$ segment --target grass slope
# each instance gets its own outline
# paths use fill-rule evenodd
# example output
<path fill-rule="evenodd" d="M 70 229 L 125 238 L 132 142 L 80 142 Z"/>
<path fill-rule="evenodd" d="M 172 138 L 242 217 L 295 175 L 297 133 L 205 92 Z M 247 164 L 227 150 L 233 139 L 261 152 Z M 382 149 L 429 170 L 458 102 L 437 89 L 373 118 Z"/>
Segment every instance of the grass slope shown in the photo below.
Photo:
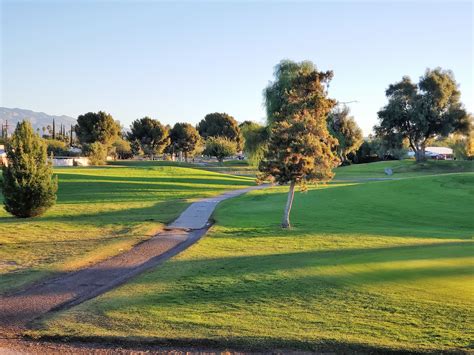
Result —
<path fill-rule="evenodd" d="M 192 169 L 153 163 L 145 167 L 59 168 L 54 170 L 59 178 L 59 188 L 57 204 L 43 216 L 31 219 L 17 219 L 7 214 L 3 209 L 0 213 L 0 292 L 5 292 L 52 273 L 67 271 L 84 266 L 120 252 L 129 248 L 136 243 L 151 236 L 165 224 L 171 221 L 184 209 L 191 199 L 213 195 L 225 190 L 243 187 L 253 184 L 252 179 L 236 177 Z"/>
<path fill-rule="evenodd" d="M 474 173 L 461 173 L 399 180 L 358 183 L 338 183 L 311 189 L 308 193 L 296 195 L 292 217 L 295 228 L 284 232 L 278 227 L 288 188 L 278 187 L 222 202 L 215 215 L 217 222 L 209 236 L 156 270 L 145 274 L 126 285 L 45 321 L 37 334 L 84 337 L 112 337 L 196 344 L 200 343 L 256 349 L 284 348 L 322 350 L 379 349 L 398 349 L 415 351 L 466 350 L 472 342 L 473 291 L 473 231 Z"/>
<path fill-rule="evenodd" d="M 376 178 L 402 178 L 419 176 L 424 175 L 433 175 L 460 172 L 474 172 L 474 161 L 442 161 L 428 160 L 422 163 L 417 163 L 413 160 L 397 160 L 393 161 L 384 161 L 367 164 L 356 164 L 340 167 L 335 170 L 336 175 L 336 179 L 346 180 Z M 393 170 L 393 176 L 387 176 L 384 171 L 387 167 Z"/>

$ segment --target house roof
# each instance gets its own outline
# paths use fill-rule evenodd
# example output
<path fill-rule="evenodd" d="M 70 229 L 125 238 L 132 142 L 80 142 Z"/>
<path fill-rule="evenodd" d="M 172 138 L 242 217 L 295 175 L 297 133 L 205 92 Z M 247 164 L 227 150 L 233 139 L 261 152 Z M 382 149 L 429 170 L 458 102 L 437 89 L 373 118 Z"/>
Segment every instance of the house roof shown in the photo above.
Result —
<path fill-rule="evenodd" d="M 453 154 L 453 150 L 451 148 L 445 147 L 426 147 L 424 151 L 436 154 L 446 154 L 450 155 Z"/>

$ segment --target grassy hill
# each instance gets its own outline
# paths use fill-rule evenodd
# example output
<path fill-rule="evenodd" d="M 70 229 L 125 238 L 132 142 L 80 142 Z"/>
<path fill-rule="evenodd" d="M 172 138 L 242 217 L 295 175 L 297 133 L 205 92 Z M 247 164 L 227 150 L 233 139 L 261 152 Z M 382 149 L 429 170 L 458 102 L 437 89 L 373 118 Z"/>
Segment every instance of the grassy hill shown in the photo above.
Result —
<path fill-rule="evenodd" d="M 215 213 L 216 224 L 209 235 L 192 247 L 154 271 L 147 273 L 118 289 L 44 321 L 38 334 L 91 338 L 110 338 L 183 344 L 238 347 L 245 349 L 290 349 L 342 351 L 376 351 L 392 349 L 413 351 L 468 350 L 472 343 L 473 283 L 474 173 L 464 173 L 424 176 L 403 163 L 400 167 L 417 177 L 390 181 L 342 182 L 311 188 L 309 192 L 296 195 L 292 217 L 294 228 L 287 232 L 278 227 L 285 201 L 287 187 L 277 187 L 223 202 Z M 369 177 L 386 163 L 340 168 L 348 178 Z M 443 162 L 436 162 L 430 170 L 442 169 Z"/>
<path fill-rule="evenodd" d="M 76 269 L 118 253 L 151 236 L 165 224 L 173 220 L 193 199 L 217 194 L 225 190 L 248 186 L 254 184 L 252 179 L 231 176 L 199 170 L 153 163 L 143 167 L 63 168 L 54 169 L 59 178 L 58 203 L 43 216 L 31 219 L 18 219 L 11 216 L 1 209 L 0 214 L 0 292 L 4 292 L 51 274 Z"/>

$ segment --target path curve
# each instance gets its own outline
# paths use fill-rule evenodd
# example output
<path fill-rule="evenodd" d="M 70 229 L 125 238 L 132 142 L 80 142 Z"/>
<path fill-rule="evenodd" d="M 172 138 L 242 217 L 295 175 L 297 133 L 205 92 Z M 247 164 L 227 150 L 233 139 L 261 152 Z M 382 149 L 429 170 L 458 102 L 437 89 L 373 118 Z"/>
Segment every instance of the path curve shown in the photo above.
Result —
<path fill-rule="evenodd" d="M 124 283 L 133 277 L 169 259 L 189 247 L 205 235 L 210 226 L 209 219 L 218 203 L 224 200 L 241 195 L 250 191 L 264 188 L 269 185 L 260 185 L 226 192 L 218 196 L 200 200 L 192 204 L 172 223 L 166 227 L 164 231 L 159 233 L 150 239 L 138 244 L 128 251 L 86 268 L 73 272 L 66 273 L 44 280 L 18 292 L 0 297 L 0 334 L 5 337 L 16 337 L 26 329 L 31 321 L 49 312 L 71 307 L 104 293 Z"/>

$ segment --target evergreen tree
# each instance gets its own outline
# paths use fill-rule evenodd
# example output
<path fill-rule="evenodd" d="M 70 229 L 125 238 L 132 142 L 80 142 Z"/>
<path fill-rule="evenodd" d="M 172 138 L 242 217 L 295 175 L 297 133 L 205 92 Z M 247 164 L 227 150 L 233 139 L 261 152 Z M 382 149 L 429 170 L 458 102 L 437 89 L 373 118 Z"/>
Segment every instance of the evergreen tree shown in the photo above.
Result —
<path fill-rule="evenodd" d="M 200 143 L 201 142 L 201 138 L 197 130 L 191 124 L 185 123 L 176 123 L 170 131 L 170 136 L 172 148 L 177 150 L 183 152 L 186 162 L 188 162 L 188 155 L 193 153 Z"/>
<path fill-rule="evenodd" d="M 156 154 L 162 153 L 164 149 L 170 144 L 169 131 L 167 127 L 163 125 L 157 120 L 147 117 L 146 117 L 133 121 L 130 127 L 130 131 L 127 136 L 128 140 L 131 142 L 138 141 L 140 144 L 144 152 L 150 156 L 153 161 Z"/>
<path fill-rule="evenodd" d="M 338 106 L 328 115 L 328 128 L 332 136 L 334 136 L 338 141 L 336 149 L 338 155 L 343 165 L 349 163 L 348 155 L 353 154 L 357 151 L 363 142 L 363 136 L 362 131 L 352 116 L 350 116 L 350 111 L 348 107 L 344 106 Z"/>
<path fill-rule="evenodd" d="M 6 146 L 6 152 L 8 160 L 8 166 L 3 166 L 3 182 L 2 187 L 4 198 L 4 204 L 6 211 L 18 217 L 24 218 L 37 216 L 45 212 L 49 207 L 53 206 L 56 200 L 57 182 L 57 178 L 53 178 L 53 174 L 51 164 L 47 158 L 47 149 L 46 145 L 40 137 L 35 134 L 31 125 L 27 120 L 17 124 L 16 130 Z"/>
<path fill-rule="evenodd" d="M 307 61 L 299 63 L 288 61 L 282 61 L 276 68 L 275 74 L 276 80 L 268 86 L 264 92 L 267 111 L 267 117 L 270 128 L 270 138 L 265 155 L 259 166 L 259 180 L 269 179 L 280 184 L 290 184 L 287 202 L 283 215 L 282 228 L 290 228 L 290 213 L 294 197 L 295 184 L 299 184 L 304 187 L 306 182 L 328 181 L 334 176 L 332 170 L 339 162 L 338 158 L 333 154 L 337 140 L 329 134 L 326 121 L 329 113 L 335 105 L 335 101 L 327 97 L 327 87 L 333 75 L 331 71 L 319 72 L 312 62 Z"/>
<path fill-rule="evenodd" d="M 465 109 L 460 100 L 461 94 L 452 72 L 437 68 L 433 70 L 427 69 L 425 75 L 421 77 L 418 83 L 413 83 L 409 77 L 405 76 L 400 82 L 390 85 L 386 92 L 389 103 L 378 112 L 379 124 L 374 129 L 378 137 L 390 140 L 396 135 L 408 139 L 410 146 L 415 153 L 416 161 L 418 162 L 426 160 L 425 149 L 430 140 L 437 137 L 445 137 L 453 133 L 468 133 L 471 125 L 470 115 Z"/>

